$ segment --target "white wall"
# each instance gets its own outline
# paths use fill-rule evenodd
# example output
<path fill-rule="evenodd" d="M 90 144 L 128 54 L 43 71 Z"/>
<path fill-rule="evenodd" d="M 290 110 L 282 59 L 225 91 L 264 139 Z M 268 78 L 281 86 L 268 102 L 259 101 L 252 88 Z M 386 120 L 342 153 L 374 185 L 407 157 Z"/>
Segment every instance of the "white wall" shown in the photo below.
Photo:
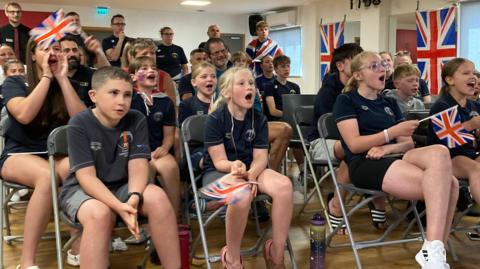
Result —
<path fill-rule="evenodd" d="M 65 12 L 74 11 L 80 14 L 82 26 L 103 27 L 110 27 L 110 20 L 113 15 L 119 13 L 125 16 L 127 25 L 126 28 L 126 34 L 131 37 L 146 37 L 159 39 L 159 29 L 164 26 L 171 26 L 175 33 L 174 43 L 180 46 L 182 46 L 188 58 L 190 51 L 197 47 L 200 42 L 207 40 L 206 32 L 209 25 L 218 23 L 223 33 L 232 33 L 245 34 L 246 42 L 249 42 L 248 25 L 248 15 L 229 15 L 206 13 L 159 12 L 158 11 L 136 10 L 131 9 L 127 10 L 116 9 L 112 8 L 109 15 L 105 16 L 96 15 L 95 7 L 63 6 L 21 3 L 23 10 L 46 11 L 54 11 L 62 7 Z"/>

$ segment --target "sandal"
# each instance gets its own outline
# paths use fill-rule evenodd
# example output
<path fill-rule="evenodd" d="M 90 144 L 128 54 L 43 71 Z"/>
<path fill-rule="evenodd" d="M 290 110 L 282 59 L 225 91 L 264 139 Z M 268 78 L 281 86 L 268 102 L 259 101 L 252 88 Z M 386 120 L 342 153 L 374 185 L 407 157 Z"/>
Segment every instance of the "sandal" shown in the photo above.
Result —
<path fill-rule="evenodd" d="M 227 263 L 226 257 L 228 249 L 227 246 L 224 246 L 221 250 L 220 259 L 221 257 L 222 268 L 225 269 L 229 269 L 229 267 Z M 240 257 L 240 261 L 242 268 L 244 268 L 242 259 Z"/>
<path fill-rule="evenodd" d="M 336 230 L 338 227 L 337 234 L 338 235 L 346 235 L 346 225 L 344 221 L 343 220 L 343 216 L 336 216 L 330 213 L 329 204 L 330 206 L 330 201 L 333 199 L 334 195 L 333 193 L 328 193 L 327 198 L 328 216 L 332 230 Z M 343 222 L 342 226 L 339 228 L 338 228 L 342 222 Z"/>
<path fill-rule="evenodd" d="M 388 225 L 386 215 L 386 211 L 384 210 L 380 210 L 375 208 L 374 204 L 371 202 L 369 203 L 368 204 L 368 208 L 369 206 L 372 222 L 373 226 L 378 230 L 384 230 L 386 229 Z"/>
<path fill-rule="evenodd" d="M 263 254 L 266 266 L 267 269 L 284 269 L 286 268 L 284 263 L 278 264 L 274 262 L 270 254 L 272 243 L 273 245 L 273 240 L 271 239 L 267 239 L 269 240 L 265 241 L 263 249 Z"/>

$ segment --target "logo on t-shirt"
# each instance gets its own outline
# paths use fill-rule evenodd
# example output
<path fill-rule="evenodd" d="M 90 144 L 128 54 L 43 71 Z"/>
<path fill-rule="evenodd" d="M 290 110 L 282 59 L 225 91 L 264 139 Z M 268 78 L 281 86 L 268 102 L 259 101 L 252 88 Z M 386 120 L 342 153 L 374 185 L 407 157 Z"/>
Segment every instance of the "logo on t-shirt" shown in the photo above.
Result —
<path fill-rule="evenodd" d="M 102 148 L 102 144 L 103 143 L 99 142 L 92 141 L 91 143 L 90 141 L 90 146 L 91 150 L 96 151 L 101 150 Z"/>
<path fill-rule="evenodd" d="M 362 105 L 361 108 L 362 110 L 367 111 L 369 110 L 368 106 L 364 105 Z"/>
<path fill-rule="evenodd" d="M 163 119 L 163 113 L 161 112 L 158 112 L 154 113 L 153 117 L 154 121 L 159 122 Z"/>
<path fill-rule="evenodd" d="M 120 150 L 119 156 L 126 157 L 128 156 L 129 152 L 129 145 L 133 139 L 133 136 L 131 132 L 129 131 L 124 131 L 120 134 L 120 138 L 118 146 L 119 146 Z"/>
<path fill-rule="evenodd" d="M 390 115 L 390 116 L 394 116 L 394 114 L 391 108 L 389 107 L 385 107 L 384 109 L 386 113 Z"/>
<path fill-rule="evenodd" d="M 200 110 L 196 112 L 196 115 L 204 115 L 204 111 Z"/>
<path fill-rule="evenodd" d="M 230 132 L 226 133 L 225 134 L 225 138 L 230 140 L 231 138 L 232 140 L 232 136 Z"/>
<path fill-rule="evenodd" d="M 476 111 L 471 111 L 469 114 L 469 116 L 473 118 L 473 117 L 478 116 L 479 116 L 479 113 Z"/>
<path fill-rule="evenodd" d="M 178 54 L 176 53 L 172 53 L 172 58 L 176 58 L 174 59 L 178 58 Z"/>
<path fill-rule="evenodd" d="M 248 129 L 246 132 L 246 139 L 248 142 L 252 142 L 255 138 L 255 133 L 254 129 Z"/>

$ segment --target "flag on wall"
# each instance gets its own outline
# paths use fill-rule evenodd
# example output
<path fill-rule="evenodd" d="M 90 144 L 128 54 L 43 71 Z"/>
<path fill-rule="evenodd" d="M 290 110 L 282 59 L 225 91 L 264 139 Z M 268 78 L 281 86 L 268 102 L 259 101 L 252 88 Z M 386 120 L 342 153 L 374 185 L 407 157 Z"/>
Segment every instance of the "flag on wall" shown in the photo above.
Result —
<path fill-rule="evenodd" d="M 62 9 L 60 9 L 48 16 L 48 17 L 38 25 L 30 31 L 30 35 L 34 37 L 35 42 L 42 48 L 46 48 L 55 42 L 58 41 L 68 33 L 75 29 L 77 27 L 71 23 L 71 19 L 65 17 Z"/>
<path fill-rule="evenodd" d="M 320 43 L 320 76 L 322 81 L 328 72 L 334 49 L 344 44 L 344 36 L 345 18 L 342 22 L 338 22 L 329 24 L 321 25 L 320 28 L 320 34 L 321 38 Z"/>
<path fill-rule="evenodd" d="M 457 105 L 431 116 L 430 117 L 432 124 L 433 129 L 440 140 L 444 144 L 450 148 L 454 148 L 465 144 L 470 142 L 474 140 L 474 136 L 467 131 L 462 125 L 460 114 L 458 114 L 458 105 Z"/>
<path fill-rule="evenodd" d="M 416 12 L 417 34 L 417 63 L 421 73 L 421 78 L 426 81 L 432 94 L 438 94 L 442 84 L 441 75 L 441 70 L 444 64 L 456 56 L 456 29 L 455 25 L 456 9 L 455 5 L 450 7 L 438 10 Z"/>

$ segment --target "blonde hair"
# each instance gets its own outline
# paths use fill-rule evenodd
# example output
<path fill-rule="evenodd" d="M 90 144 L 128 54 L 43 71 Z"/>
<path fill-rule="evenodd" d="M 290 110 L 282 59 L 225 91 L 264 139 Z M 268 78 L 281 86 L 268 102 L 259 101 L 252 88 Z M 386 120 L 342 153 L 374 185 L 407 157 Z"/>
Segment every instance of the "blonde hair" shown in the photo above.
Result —
<path fill-rule="evenodd" d="M 218 96 L 211 109 L 210 113 L 214 112 L 217 109 L 222 106 L 226 104 L 230 101 L 233 88 L 235 78 L 237 74 L 237 73 L 245 71 L 251 74 L 251 75 L 253 79 L 253 74 L 251 70 L 247 68 L 243 67 L 233 67 L 229 69 L 220 77 L 219 84 L 220 92 L 220 96 Z M 230 96 L 230 97 L 226 97 L 226 96 Z"/>
<path fill-rule="evenodd" d="M 262 21 L 257 22 L 256 25 L 256 30 L 260 29 L 261 28 L 267 27 L 268 28 L 269 26 L 267 22 L 262 20 Z"/>
<path fill-rule="evenodd" d="M 420 71 L 419 70 L 415 65 L 411 64 L 404 64 L 396 67 L 393 73 L 393 80 L 401 79 L 406 77 L 414 75 L 418 76 L 420 75 Z"/>
<path fill-rule="evenodd" d="M 372 56 L 377 56 L 379 55 L 375 52 L 369 51 L 364 51 L 359 54 L 358 54 L 352 59 L 351 64 L 351 71 L 352 77 L 349 79 L 342 92 L 345 93 L 358 88 L 359 85 L 358 82 L 353 75 L 355 72 L 359 72 L 362 68 L 362 66 L 366 63 L 366 59 Z"/>
<path fill-rule="evenodd" d="M 198 76 L 200 72 L 206 68 L 211 68 L 216 74 L 215 70 L 216 70 L 214 66 L 210 63 L 206 62 L 200 62 L 192 67 L 191 78 L 194 79 Z"/>

